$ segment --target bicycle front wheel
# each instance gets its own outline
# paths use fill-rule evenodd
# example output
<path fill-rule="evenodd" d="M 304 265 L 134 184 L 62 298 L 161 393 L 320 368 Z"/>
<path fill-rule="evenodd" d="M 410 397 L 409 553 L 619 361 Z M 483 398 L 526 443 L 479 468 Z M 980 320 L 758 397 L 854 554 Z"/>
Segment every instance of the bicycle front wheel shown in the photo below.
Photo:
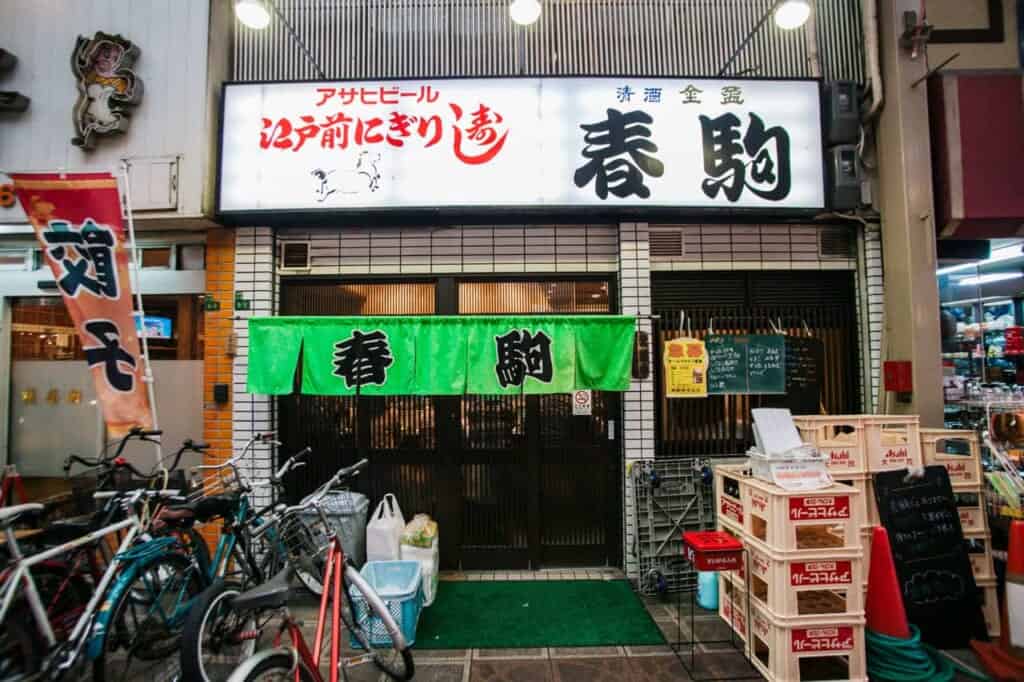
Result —
<path fill-rule="evenodd" d="M 382 621 L 389 632 L 397 631 L 398 627 L 389 611 L 372 589 L 353 567 L 346 565 L 344 590 L 345 598 L 342 603 L 341 616 L 344 623 L 363 650 L 370 654 L 377 668 L 393 679 L 401 681 L 412 680 L 415 671 L 412 653 L 408 645 L 381 646 L 372 644 L 366 624 L 374 615 Z M 358 623 L 355 616 L 356 612 L 348 586 L 353 584 L 364 596 L 369 613 Z"/>
<path fill-rule="evenodd" d="M 293 682 L 296 678 L 296 672 L 301 682 L 315 682 L 316 678 L 301 660 L 296 664 L 293 655 L 286 653 L 276 653 L 266 657 L 259 661 L 235 672 L 228 682 Z"/>
<path fill-rule="evenodd" d="M 204 583 L 194 563 L 184 555 L 168 552 L 157 557 L 140 569 L 129 586 L 120 595 L 112 608 L 113 614 L 100 656 L 94 661 L 93 682 L 126 682 L 130 680 L 145 680 L 149 682 L 159 682 L 176 678 L 179 669 L 177 657 L 171 657 L 179 648 L 184 620 L 194 600 L 203 591 Z"/>

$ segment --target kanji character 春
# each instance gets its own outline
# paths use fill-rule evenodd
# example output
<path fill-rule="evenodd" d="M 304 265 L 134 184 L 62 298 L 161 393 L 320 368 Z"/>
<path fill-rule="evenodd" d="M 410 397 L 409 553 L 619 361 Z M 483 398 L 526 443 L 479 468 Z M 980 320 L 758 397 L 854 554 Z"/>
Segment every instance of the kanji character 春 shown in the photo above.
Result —
<path fill-rule="evenodd" d="M 543 330 L 532 334 L 527 329 L 522 330 L 513 330 L 502 336 L 495 336 L 497 354 L 496 373 L 500 385 L 504 388 L 510 386 L 522 386 L 527 376 L 545 383 L 551 383 L 554 373 L 551 350 L 551 339 Z"/>
<path fill-rule="evenodd" d="M 643 182 L 643 174 L 659 178 L 665 170 L 661 161 L 643 152 L 657 152 L 658 148 L 650 139 L 651 131 L 645 124 L 653 123 L 652 117 L 641 111 L 635 111 L 624 114 L 616 109 L 607 109 L 607 119 L 601 122 L 579 126 L 585 131 L 583 155 L 589 162 L 577 169 L 574 176 L 576 186 L 582 188 L 596 178 L 595 192 L 599 198 L 606 199 L 609 192 L 619 197 L 634 195 L 647 199 L 650 195 L 650 190 Z M 617 158 L 627 154 L 632 160 Z"/>
<path fill-rule="evenodd" d="M 353 329 L 352 336 L 335 344 L 334 363 L 334 375 L 343 378 L 348 388 L 372 384 L 383 385 L 387 378 L 387 370 L 394 362 L 387 336 L 382 330 L 376 330 L 367 334 Z"/>
<path fill-rule="evenodd" d="M 362 104 L 371 105 L 379 103 L 376 98 L 379 94 L 377 90 L 365 88 L 360 88 L 360 101 Z"/>
<path fill-rule="evenodd" d="M 379 127 L 383 124 L 383 120 L 377 116 L 372 118 L 357 121 L 354 140 L 357 145 L 368 144 L 374 144 L 382 142 L 384 138 L 383 134 L 379 132 L 373 132 L 375 128 Z"/>
<path fill-rule="evenodd" d="M 721 104 L 735 104 L 739 105 L 743 104 L 745 100 L 742 97 L 742 88 L 738 86 L 724 86 L 721 90 L 722 99 Z"/>
<path fill-rule="evenodd" d="M 101 364 L 104 368 L 104 375 L 109 386 L 116 391 L 131 392 L 134 387 L 136 359 L 120 346 L 120 330 L 114 322 L 104 319 L 88 320 L 84 326 L 85 331 L 94 338 L 97 345 L 87 345 L 83 347 L 86 361 L 90 369 Z M 127 366 L 131 371 L 122 370 L 122 365 Z"/>
<path fill-rule="evenodd" d="M 399 112 L 392 112 L 389 117 L 389 130 L 386 140 L 393 146 L 400 147 L 404 145 L 403 138 L 409 137 L 411 133 L 410 127 L 417 119 Z"/>
<path fill-rule="evenodd" d="M 427 117 L 420 117 L 418 123 L 417 132 L 421 138 L 427 138 L 428 134 L 431 134 L 430 141 L 423 148 L 428 148 L 440 141 L 443 133 L 443 125 L 440 117 L 436 115 Z"/>
<path fill-rule="evenodd" d="M 616 88 L 616 96 L 619 103 L 631 102 L 631 98 L 634 92 L 629 85 L 626 85 L 621 87 Z"/>
<path fill-rule="evenodd" d="M 42 238 L 46 245 L 48 255 L 59 264 L 64 273 L 57 283 L 59 288 L 69 297 L 77 297 L 79 290 L 83 289 L 96 296 L 113 299 L 119 298 L 119 289 L 114 251 L 116 236 L 108 226 L 98 224 L 88 217 L 77 231 L 71 229 L 71 224 L 66 221 L 50 221 L 48 230 L 42 232 Z"/>
<path fill-rule="evenodd" d="M 649 103 L 660 103 L 661 101 L 662 88 L 658 87 L 645 87 L 644 90 L 643 101 Z"/>
<path fill-rule="evenodd" d="M 683 96 L 682 104 L 701 103 L 701 101 L 698 97 L 703 91 L 690 84 L 680 92 Z"/>
<path fill-rule="evenodd" d="M 788 197 L 791 182 L 788 133 L 781 127 L 766 128 L 761 118 L 755 114 L 749 114 L 750 122 L 740 144 L 740 118 L 730 113 L 713 119 L 700 115 L 703 143 L 705 172 L 709 177 L 702 182 L 702 189 L 708 197 L 715 198 L 721 189 L 729 201 L 734 202 L 739 199 L 745 187 L 761 198 L 776 201 Z M 747 181 L 747 167 L 749 166 L 751 183 Z"/>
<path fill-rule="evenodd" d="M 381 86 L 379 89 L 379 102 L 382 104 L 397 104 L 399 101 L 399 88 L 395 86 L 388 88 Z"/>
<path fill-rule="evenodd" d="M 345 106 L 352 104 L 359 95 L 359 91 L 355 88 L 343 88 L 337 92 L 338 96 L 342 101 L 342 105 Z"/>
<path fill-rule="evenodd" d="M 263 150 L 272 147 L 280 149 L 288 149 L 292 147 L 293 143 L 290 137 L 293 131 L 293 127 L 290 121 L 286 118 L 281 118 L 275 123 L 270 119 L 266 118 L 262 118 L 263 129 L 260 134 L 260 146 Z"/>
<path fill-rule="evenodd" d="M 323 87 L 321 88 L 317 88 L 317 92 L 322 96 L 321 100 L 315 106 L 321 106 L 327 102 L 330 98 L 334 97 L 337 93 L 337 88 Z"/>
<path fill-rule="evenodd" d="M 320 126 L 315 123 L 314 116 L 304 115 L 299 117 L 305 125 L 294 129 L 298 138 L 296 143 L 292 148 L 293 153 L 299 151 L 305 144 L 309 140 L 315 138 L 320 131 Z"/>
<path fill-rule="evenodd" d="M 502 116 L 482 103 L 472 115 L 471 126 L 464 131 L 457 125 L 453 125 L 454 133 L 454 152 L 457 158 L 466 164 L 475 165 L 488 162 L 496 156 L 502 148 L 508 135 L 507 130 L 499 135 L 495 125 L 503 122 Z M 478 155 L 467 154 L 462 148 L 464 134 L 479 147 L 485 149 Z M 450 102 L 450 106 L 455 115 L 457 121 L 462 119 L 463 110 L 457 105 Z"/>
<path fill-rule="evenodd" d="M 339 148 L 343 150 L 348 148 L 350 124 L 355 120 L 341 112 L 330 115 L 320 124 L 322 132 L 321 141 L 321 147 L 330 149 Z"/>

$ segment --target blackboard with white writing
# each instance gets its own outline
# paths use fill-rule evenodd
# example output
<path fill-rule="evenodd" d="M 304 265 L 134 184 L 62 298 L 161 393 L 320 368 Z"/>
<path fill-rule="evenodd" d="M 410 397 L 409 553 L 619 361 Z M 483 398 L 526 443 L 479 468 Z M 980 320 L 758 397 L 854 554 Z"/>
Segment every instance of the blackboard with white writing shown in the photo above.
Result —
<path fill-rule="evenodd" d="M 781 335 L 710 335 L 705 339 L 708 355 L 708 390 L 710 394 L 784 394 L 786 385 L 786 364 L 785 337 Z"/>
<path fill-rule="evenodd" d="M 815 415 L 820 413 L 822 380 L 824 364 L 824 345 L 820 339 L 808 337 L 791 337 L 787 336 L 785 340 L 785 364 L 786 384 L 785 395 L 770 396 L 764 406 L 771 407 L 788 408 L 795 415 Z"/>
<path fill-rule="evenodd" d="M 879 473 L 875 475 L 875 495 L 881 522 L 888 532 L 895 566 L 909 621 L 920 628 L 924 641 L 941 648 L 967 647 L 971 638 L 985 638 L 985 625 L 980 607 L 979 594 L 966 550 L 955 498 L 946 469 L 941 466 L 928 466 L 923 477 L 908 477 L 906 470 Z"/>

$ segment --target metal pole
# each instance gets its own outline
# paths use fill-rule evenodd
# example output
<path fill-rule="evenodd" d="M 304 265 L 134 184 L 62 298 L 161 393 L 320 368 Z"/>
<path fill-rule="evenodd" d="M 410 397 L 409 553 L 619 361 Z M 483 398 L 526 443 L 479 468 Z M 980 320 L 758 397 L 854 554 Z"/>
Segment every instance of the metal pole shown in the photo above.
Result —
<path fill-rule="evenodd" d="M 137 309 L 132 315 L 138 320 L 143 320 L 144 312 L 141 290 L 140 259 L 134 228 L 133 214 L 131 208 L 129 166 L 128 161 L 122 161 L 121 166 L 124 182 L 125 207 L 132 257 L 132 271 L 135 281 L 134 289 Z M 146 385 L 150 404 L 153 430 L 159 430 L 155 396 L 154 381 L 148 349 L 148 341 L 145 332 L 139 335 L 141 345 L 144 370 L 143 381 Z M 162 446 L 160 441 L 163 437 L 158 437 L 155 442 L 157 467 L 162 467 Z M 136 323 L 136 330 L 141 326 Z"/>
<path fill-rule="evenodd" d="M 732 64 L 766 22 L 780 3 L 781 5 L 782 0 L 776 0 L 769 8 L 759 20 L 755 26 L 744 38 L 740 44 L 730 56 L 723 67 L 719 70 L 716 76 L 719 77 L 723 76 Z"/>
<path fill-rule="evenodd" d="M 295 41 L 297 43 L 313 66 L 321 80 L 328 80 L 327 76 L 304 42 L 299 36 L 291 24 L 283 14 L 279 10 L 273 0 L 266 0 L 266 4 L 270 7 L 285 26 Z"/>

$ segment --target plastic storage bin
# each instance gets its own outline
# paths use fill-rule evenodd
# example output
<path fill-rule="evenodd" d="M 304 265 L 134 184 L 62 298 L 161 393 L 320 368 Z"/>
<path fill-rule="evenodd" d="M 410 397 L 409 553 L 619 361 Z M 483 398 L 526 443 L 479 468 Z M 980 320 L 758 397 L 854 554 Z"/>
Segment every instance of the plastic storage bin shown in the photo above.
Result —
<path fill-rule="evenodd" d="M 356 567 L 361 567 L 366 561 L 366 530 L 369 501 L 367 497 L 357 492 L 341 490 L 328 492 L 321 504 L 327 520 L 339 535 L 346 555 Z M 308 510 L 304 515 L 316 516 L 317 512 Z"/>
<path fill-rule="evenodd" d="M 999 637 L 1001 629 L 1000 606 L 998 601 L 997 582 L 995 578 L 977 581 L 977 586 L 981 591 L 981 605 L 988 635 L 993 639 Z"/>
<path fill-rule="evenodd" d="M 864 418 L 864 429 L 867 454 L 868 471 L 873 473 L 885 471 L 900 470 L 921 466 L 922 462 L 919 416 L 903 416 L 885 415 L 876 417 Z"/>
<path fill-rule="evenodd" d="M 369 561 L 359 572 L 384 602 L 409 645 L 415 642 L 417 624 L 423 605 L 423 591 L 420 561 Z M 365 599 L 354 586 L 350 586 L 355 621 L 368 632 L 371 644 L 375 646 L 390 646 L 393 640 L 380 618 L 372 614 Z M 358 643 L 352 638 L 352 645 L 358 648 Z"/>
<path fill-rule="evenodd" d="M 836 477 L 841 478 L 845 476 L 865 473 L 867 469 L 863 422 L 865 417 L 859 416 L 795 416 L 793 419 L 804 441 L 815 446 L 828 461 L 828 470 Z"/>
<path fill-rule="evenodd" d="M 995 578 L 993 559 L 991 552 L 991 539 L 987 532 L 965 532 L 964 537 L 965 545 L 971 564 L 974 577 L 976 581 L 986 581 Z"/>
<path fill-rule="evenodd" d="M 954 486 L 961 485 L 979 485 L 983 483 L 979 440 L 976 432 L 967 430 L 921 429 L 922 454 L 924 466 L 939 465 L 946 468 L 951 482 Z"/>

